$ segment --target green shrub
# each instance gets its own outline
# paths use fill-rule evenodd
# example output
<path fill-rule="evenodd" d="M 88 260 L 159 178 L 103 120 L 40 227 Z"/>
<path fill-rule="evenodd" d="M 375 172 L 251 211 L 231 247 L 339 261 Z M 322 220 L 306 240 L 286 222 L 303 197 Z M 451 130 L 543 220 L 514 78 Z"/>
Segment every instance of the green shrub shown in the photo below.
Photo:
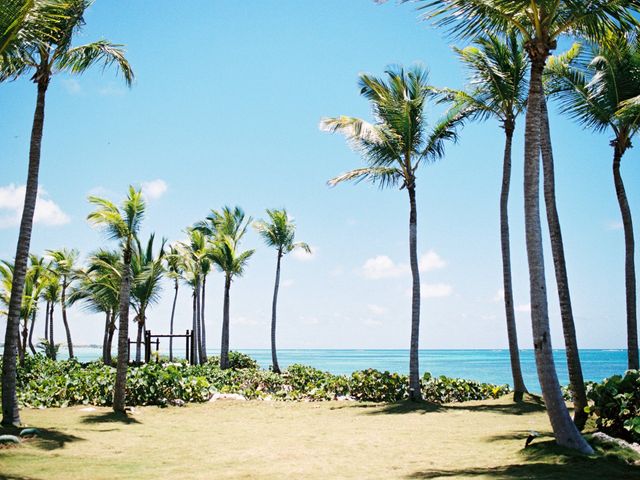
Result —
<path fill-rule="evenodd" d="M 248 355 L 240 352 L 234 351 L 229 351 L 229 368 L 237 370 L 238 369 L 258 369 L 259 365 L 257 361 Z M 213 356 L 208 358 L 208 363 L 215 364 L 219 365 L 220 361 L 220 356 Z"/>
<path fill-rule="evenodd" d="M 606 379 L 600 383 L 589 385 L 587 391 L 588 398 L 594 403 L 587 408 L 596 418 L 596 425 L 598 429 L 611 435 L 640 443 L 640 370 L 629 370 L 623 376 L 615 375 Z"/>
<path fill-rule="evenodd" d="M 421 381 L 422 389 L 422 393 L 424 400 L 435 403 L 443 403 L 462 402 L 474 400 L 481 400 L 497 398 L 510 392 L 508 385 L 496 385 L 461 379 L 451 378 L 444 376 L 435 377 L 426 372 Z"/>
<path fill-rule="evenodd" d="M 385 402 L 396 402 L 402 400 L 408 396 L 408 380 L 407 376 L 386 371 L 382 372 L 374 369 L 365 370 L 353 372 L 350 379 L 350 395 L 355 399 L 364 401 Z"/>

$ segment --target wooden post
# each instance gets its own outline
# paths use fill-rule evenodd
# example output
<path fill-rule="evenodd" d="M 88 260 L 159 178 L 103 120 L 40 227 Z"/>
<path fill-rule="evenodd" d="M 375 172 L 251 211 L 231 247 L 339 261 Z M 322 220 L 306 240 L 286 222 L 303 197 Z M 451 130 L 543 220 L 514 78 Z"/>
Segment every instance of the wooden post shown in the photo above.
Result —
<path fill-rule="evenodd" d="M 158 363 L 160 358 L 159 349 L 159 342 L 160 342 L 159 338 L 156 338 L 156 363 Z"/>

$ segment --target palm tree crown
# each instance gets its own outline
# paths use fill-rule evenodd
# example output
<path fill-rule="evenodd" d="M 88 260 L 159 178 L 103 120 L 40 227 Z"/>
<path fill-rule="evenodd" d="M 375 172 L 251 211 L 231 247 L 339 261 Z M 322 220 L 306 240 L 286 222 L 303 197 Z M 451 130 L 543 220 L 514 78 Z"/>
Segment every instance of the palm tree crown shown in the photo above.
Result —
<path fill-rule="evenodd" d="M 266 212 L 270 219 L 270 223 L 261 220 L 254 223 L 254 226 L 268 246 L 277 248 L 283 254 L 287 254 L 297 248 L 301 248 L 308 253 L 312 253 L 309 245 L 303 242 L 294 242 L 295 238 L 295 223 L 288 215 L 285 209 L 267 209 Z"/>

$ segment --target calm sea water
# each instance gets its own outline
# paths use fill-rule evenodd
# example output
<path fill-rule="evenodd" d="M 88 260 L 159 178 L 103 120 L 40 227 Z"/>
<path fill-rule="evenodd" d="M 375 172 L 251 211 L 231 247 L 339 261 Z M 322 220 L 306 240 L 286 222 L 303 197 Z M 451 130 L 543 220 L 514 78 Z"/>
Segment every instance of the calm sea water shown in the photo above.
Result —
<path fill-rule="evenodd" d="M 435 375 L 443 375 L 499 384 L 512 384 L 508 350 L 420 350 L 420 372 L 429 372 Z M 286 349 L 278 351 L 278 357 L 281 369 L 295 363 L 306 364 L 336 374 L 349 374 L 354 371 L 370 368 L 408 374 L 408 350 L 354 350 Z M 582 350 L 580 352 L 585 380 L 599 381 L 614 374 L 622 373 L 626 370 L 627 360 L 626 350 Z M 539 391 L 533 350 L 521 350 L 521 357 L 524 379 L 530 391 Z M 563 384 L 569 383 L 564 350 L 554 351 L 559 380 Z M 263 368 L 268 368 L 271 363 L 271 352 L 267 348 L 257 350 L 240 350 L 256 359 Z M 101 357 L 100 348 L 78 347 L 75 352 L 81 361 L 95 360 Z M 174 349 L 175 355 L 184 356 L 184 349 Z M 62 348 L 60 358 L 64 358 L 66 352 Z M 161 349 L 162 354 L 168 353 Z M 210 354 L 217 353 L 212 350 Z"/>

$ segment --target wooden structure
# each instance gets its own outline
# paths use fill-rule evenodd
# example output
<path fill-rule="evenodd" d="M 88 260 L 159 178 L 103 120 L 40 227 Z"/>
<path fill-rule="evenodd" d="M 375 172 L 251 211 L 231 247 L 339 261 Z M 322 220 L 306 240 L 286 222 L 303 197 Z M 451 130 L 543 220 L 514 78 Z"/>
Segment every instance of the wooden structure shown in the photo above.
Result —
<path fill-rule="evenodd" d="M 150 330 L 145 330 L 143 342 L 144 352 L 143 362 L 148 364 L 151 360 L 152 350 L 152 346 L 155 346 L 155 351 L 159 351 L 160 341 L 161 338 L 181 338 L 185 340 L 185 350 L 186 360 L 191 363 L 191 357 L 192 353 L 191 350 L 194 340 L 194 332 L 190 330 L 186 330 L 185 334 L 152 334 Z M 134 340 L 129 339 L 128 358 L 130 362 L 131 349 L 133 344 L 135 346 L 137 342 Z M 159 356 L 157 356 L 155 361 L 159 361 Z"/>

